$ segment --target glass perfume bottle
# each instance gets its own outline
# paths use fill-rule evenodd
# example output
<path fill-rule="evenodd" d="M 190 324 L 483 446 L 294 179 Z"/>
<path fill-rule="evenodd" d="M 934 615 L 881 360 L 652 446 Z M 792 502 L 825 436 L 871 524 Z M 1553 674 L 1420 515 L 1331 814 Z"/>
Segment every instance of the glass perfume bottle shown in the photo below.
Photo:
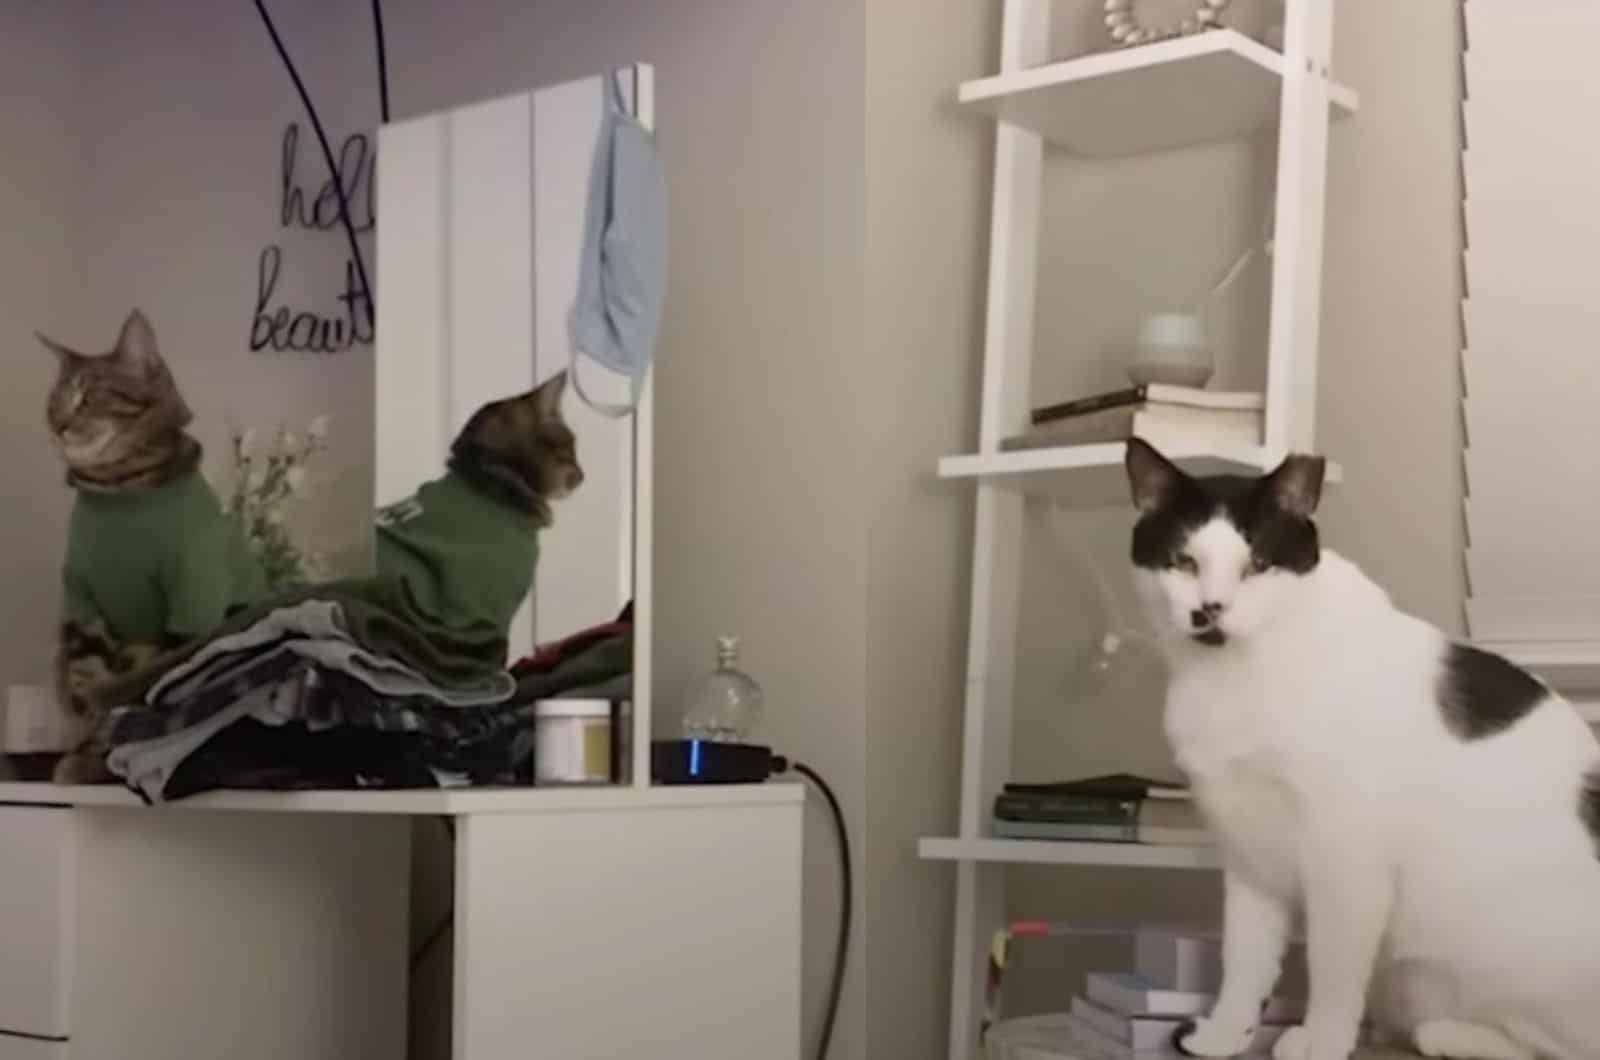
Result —
<path fill-rule="evenodd" d="M 717 667 L 700 681 L 694 692 L 684 719 L 684 735 L 690 739 L 721 742 L 748 742 L 761 717 L 764 699 L 760 685 L 738 667 L 738 637 L 722 636 L 717 639 Z"/>

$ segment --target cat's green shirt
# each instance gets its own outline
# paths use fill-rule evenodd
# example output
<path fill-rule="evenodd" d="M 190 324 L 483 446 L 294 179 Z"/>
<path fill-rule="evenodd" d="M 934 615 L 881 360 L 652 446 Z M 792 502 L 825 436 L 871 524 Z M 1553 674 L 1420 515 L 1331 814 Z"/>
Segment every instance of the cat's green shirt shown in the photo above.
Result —
<path fill-rule="evenodd" d="M 419 607 L 443 624 L 461 630 L 490 626 L 505 636 L 519 606 L 531 590 L 538 554 L 538 535 L 530 514 L 481 491 L 453 471 L 420 487 L 414 496 L 379 511 L 375 547 L 377 572 L 402 577 L 409 585 Z"/>
<path fill-rule="evenodd" d="M 83 624 L 102 619 L 112 635 L 122 641 L 158 642 L 165 637 L 197 638 L 213 631 L 232 607 L 257 601 L 266 595 L 266 582 L 236 520 L 226 515 L 198 469 L 153 489 L 127 493 L 99 493 L 80 489 L 70 518 L 64 574 L 65 619 Z"/>

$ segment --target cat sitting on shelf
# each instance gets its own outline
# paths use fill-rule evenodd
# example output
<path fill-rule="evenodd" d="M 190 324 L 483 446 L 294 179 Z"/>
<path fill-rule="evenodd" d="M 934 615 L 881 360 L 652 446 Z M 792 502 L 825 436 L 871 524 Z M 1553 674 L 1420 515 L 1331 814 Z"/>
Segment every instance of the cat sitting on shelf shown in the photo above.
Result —
<path fill-rule="evenodd" d="M 449 628 L 494 628 L 504 638 L 520 605 L 532 588 L 538 553 L 538 532 L 552 524 L 551 502 L 569 496 L 583 481 L 574 435 L 563 418 L 561 405 L 568 376 L 563 370 L 529 393 L 489 403 L 477 411 L 454 440 L 446 474 L 421 486 L 413 496 L 383 508 L 377 517 L 376 566 L 379 574 L 396 575 L 406 581 L 420 608 Z"/>
<path fill-rule="evenodd" d="M 68 784 L 109 780 L 96 739 L 107 704 L 97 703 L 93 690 L 102 683 L 148 664 L 162 650 L 212 631 L 232 608 L 264 596 L 266 583 L 236 521 L 226 514 L 199 470 L 201 447 L 185 430 L 193 417 L 160 353 L 151 323 L 136 309 L 127 318 L 110 353 L 86 356 L 40 335 L 59 361 L 59 374 L 47 401 L 49 431 L 67 466 L 67 481 L 76 494 L 68 528 L 56 684 L 75 749 L 56 766 L 55 779 Z"/>
<path fill-rule="evenodd" d="M 1354 563 L 1321 546 L 1314 521 L 1325 467 L 1318 457 L 1291 456 L 1264 478 L 1193 478 L 1136 438 L 1125 457 L 1138 517 L 1131 543 L 1136 579 L 1153 608 L 1172 665 L 1164 718 L 1168 737 L 1224 859 L 1224 979 L 1215 1010 L 1177 1035 L 1176 1045 L 1189 1056 L 1232 1057 L 1245 1049 L 1276 979 L 1292 923 L 1304 917 L 1311 988 L 1306 1020 L 1277 1041 L 1276 1060 L 1347 1060 L 1365 1012 L 1375 1027 L 1431 1056 L 1468 1060 L 1596 1060 L 1600 1042 L 1600 746 L 1577 712 L 1537 680 L 1499 657 L 1449 639 L 1431 625 L 1403 613 Z"/>

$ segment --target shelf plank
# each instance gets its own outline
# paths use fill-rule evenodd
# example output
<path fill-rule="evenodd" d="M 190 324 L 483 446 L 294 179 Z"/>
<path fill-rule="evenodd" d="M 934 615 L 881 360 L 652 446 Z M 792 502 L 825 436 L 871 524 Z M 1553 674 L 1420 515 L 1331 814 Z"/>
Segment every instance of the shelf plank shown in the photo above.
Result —
<path fill-rule="evenodd" d="M 1277 124 L 1282 83 L 1283 55 L 1234 30 L 1221 29 L 1163 42 L 1106 52 L 965 82 L 959 87 L 958 101 L 1002 120 L 1030 129 L 1072 154 L 1091 157 L 1129 156 L 1242 137 Z M 1330 114 L 1336 118 L 1354 113 L 1360 104 L 1356 92 L 1343 85 L 1330 81 Z"/>
<path fill-rule="evenodd" d="M 987 838 L 932 837 L 919 840 L 919 856 L 925 860 L 1014 864 L 1100 866 L 1128 868 L 1213 869 L 1220 867 L 1220 856 L 1213 846 L 1182 846 Z"/>
<path fill-rule="evenodd" d="M 1109 443 L 957 455 L 942 458 L 938 466 L 939 477 L 946 479 L 974 479 L 1019 490 L 1032 495 L 1059 497 L 1081 507 L 1118 506 L 1129 504 L 1129 490 L 1124 469 L 1125 443 Z M 1166 451 L 1166 455 L 1192 475 L 1260 475 L 1274 468 L 1279 461 L 1259 447 L 1216 449 L 1198 448 Z M 1329 462 L 1325 479 L 1333 484 L 1342 480 L 1342 468 Z"/>
<path fill-rule="evenodd" d="M 127 809 L 148 812 L 229 811 L 238 812 L 317 813 L 418 816 L 625 810 L 646 807 L 672 808 L 695 805 L 760 805 L 798 802 L 804 798 L 804 788 L 788 781 L 747 785 L 616 786 L 572 787 L 470 787 L 446 789 L 371 789 L 286 791 L 218 790 L 150 807 L 121 785 L 59 785 L 46 782 L 0 782 L 0 805 L 29 805 Z"/>

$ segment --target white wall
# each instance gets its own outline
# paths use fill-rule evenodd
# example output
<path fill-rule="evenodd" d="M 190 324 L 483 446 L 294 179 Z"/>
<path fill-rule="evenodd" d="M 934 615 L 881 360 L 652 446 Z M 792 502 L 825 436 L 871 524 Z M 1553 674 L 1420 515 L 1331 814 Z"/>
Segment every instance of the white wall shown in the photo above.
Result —
<path fill-rule="evenodd" d="M 867 828 L 864 868 L 868 1057 L 885 1060 L 942 1057 L 946 1048 L 954 871 L 948 866 L 918 860 L 916 837 L 949 833 L 957 811 L 972 494 L 936 481 L 933 473 L 938 457 L 967 448 L 975 431 L 986 255 L 992 124 L 951 106 L 955 84 L 991 69 L 997 28 L 986 5 L 964 0 L 875 0 L 867 6 L 867 353 L 861 378 L 876 399 L 869 421 L 871 468 L 867 523 L 868 592 Z"/>
<path fill-rule="evenodd" d="M 55 363 L 34 338 L 34 331 L 60 334 L 70 327 L 83 295 L 76 250 L 74 217 L 83 169 L 77 130 L 81 120 L 83 88 L 75 53 L 75 13 L 56 3 L 0 4 L 0 140 L 5 146 L 0 162 L 0 354 L 5 357 L 7 386 L 0 390 L 0 452 L 0 495 L 9 499 L 6 517 L 0 521 L 0 553 L 7 557 L 0 608 L 0 684 L 49 680 L 55 632 L 52 616 L 58 611 L 60 541 L 65 531 L 67 490 L 44 423 L 45 396 L 56 375 Z"/>
<path fill-rule="evenodd" d="M 331 415 L 330 449 L 311 470 L 315 501 L 303 509 L 306 540 L 346 569 L 365 562 L 371 506 L 372 366 L 370 347 L 333 355 L 248 351 L 256 294 L 258 251 L 268 243 L 283 243 L 283 268 L 272 303 L 336 314 L 347 252 L 343 231 L 283 231 L 279 225 L 280 133 L 289 120 L 301 122 L 298 177 L 314 197 L 327 173 L 309 123 L 261 24 L 250 5 L 121 4 L 108 0 L 76 0 L 84 19 L 78 60 L 90 105 L 79 135 L 88 155 L 81 208 L 82 260 L 88 290 L 62 339 L 95 349 L 107 348 L 129 307 L 144 307 L 196 418 L 193 431 L 206 447 L 205 472 L 220 489 L 230 482 L 229 424 L 269 433 L 285 423 L 298 430 L 319 412 Z M 335 148 L 348 133 L 372 131 L 378 117 L 368 18 L 361 5 L 278 0 L 270 9 L 315 100 Z M 369 268 L 374 264 L 371 236 L 363 237 Z"/>

